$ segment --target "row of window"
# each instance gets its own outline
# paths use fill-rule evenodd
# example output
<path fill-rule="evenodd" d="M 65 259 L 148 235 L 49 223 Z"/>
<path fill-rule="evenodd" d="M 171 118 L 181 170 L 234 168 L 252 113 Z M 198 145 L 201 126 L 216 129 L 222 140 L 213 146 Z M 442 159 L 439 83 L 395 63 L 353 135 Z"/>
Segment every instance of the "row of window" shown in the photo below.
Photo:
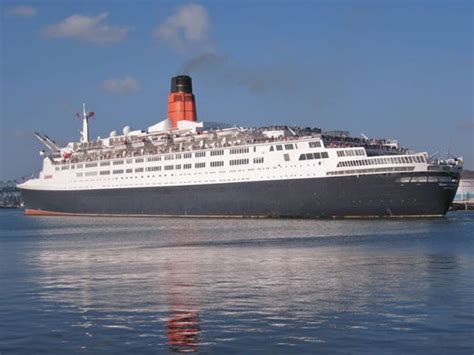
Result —
<path fill-rule="evenodd" d="M 348 161 L 339 162 L 336 167 L 350 167 L 371 165 L 390 164 L 403 164 L 418 163 L 422 163 L 426 162 L 425 157 L 423 156 L 395 156 L 391 157 L 382 157 L 369 159 Z"/>
<path fill-rule="evenodd" d="M 411 177 L 407 176 L 409 177 L 402 177 L 398 179 L 397 178 L 397 182 L 402 183 L 419 183 L 432 182 L 436 182 L 447 183 L 456 182 L 456 180 L 452 181 L 452 178 L 448 176 L 415 176 Z"/>
<path fill-rule="evenodd" d="M 294 148 L 294 144 L 283 144 L 285 145 L 280 145 L 270 146 L 270 151 L 283 151 L 284 149 L 287 150 L 293 150 Z"/>
<path fill-rule="evenodd" d="M 239 148 L 231 148 L 230 150 L 230 154 L 240 154 L 249 153 L 249 148 L 247 147 L 243 147 Z"/>
<path fill-rule="evenodd" d="M 314 153 L 304 153 L 300 155 L 299 159 L 300 161 L 305 160 L 321 159 L 325 159 L 329 158 L 328 153 L 326 152 L 316 152 Z"/>
<path fill-rule="evenodd" d="M 164 166 L 164 171 L 175 170 L 180 170 L 183 166 L 183 169 L 192 169 L 192 164 L 178 164 L 176 165 L 168 165 Z M 161 171 L 163 167 L 159 166 L 144 167 L 135 168 L 135 173 L 150 172 Z M 236 159 L 229 162 L 231 166 L 249 164 L 249 159 Z M 210 163 L 210 167 L 220 167 L 224 166 L 224 161 L 214 161 Z M 206 162 L 195 163 L 195 168 L 206 168 Z M 254 163 L 258 164 L 265 162 L 263 157 L 258 158 L 254 158 Z M 112 174 L 123 174 L 125 169 L 117 169 L 112 171 Z M 93 176 L 97 175 L 97 171 L 89 171 L 85 173 L 85 176 Z M 109 175 L 110 171 L 108 170 L 98 172 L 101 175 Z M 132 173 L 134 169 L 126 169 L 125 173 Z M 79 177 L 83 176 L 82 172 L 77 174 L 78 178 Z"/>
<path fill-rule="evenodd" d="M 236 159 L 234 160 L 230 160 L 229 163 L 231 166 L 240 165 L 249 164 L 249 159 Z"/>
<path fill-rule="evenodd" d="M 361 169 L 351 170 L 331 171 L 327 172 L 327 176 L 334 175 L 343 175 L 354 174 L 375 173 L 401 172 L 412 171 L 413 171 L 415 167 L 411 166 L 401 166 L 397 167 L 393 167 L 377 168 Z"/>
<path fill-rule="evenodd" d="M 339 157 L 343 157 L 348 156 L 346 157 L 355 156 L 365 156 L 365 150 L 363 149 L 353 149 L 349 150 L 338 150 L 337 152 L 337 156 Z"/>
<path fill-rule="evenodd" d="M 309 142 L 308 144 L 310 148 L 321 148 L 321 142 L 319 141 L 311 141 L 313 142 Z"/>
<path fill-rule="evenodd" d="M 133 159 L 122 160 L 102 161 L 98 165 L 98 162 L 91 162 L 83 164 L 77 164 L 76 168 L 91 168 L 99 166 L 97 165 L 104 166 L 117 165 L 129 164 L 133 163 Z M 164 160 L 187 159 L 192 158 L 192 153 L 181 153 L 177 154 L 164 156 Z M 270 146 L 270 151 L 292 150 L 296 148 L 296 144 L 283 144 L 281 145 Z M 237 148 L 231 148 L 229 151 L 230 154 L 244 154 L 250 151 L 249 147 L 239 147 Z M 145 159 L 148 162 L 162 161 L 162 156 L 152 156 Z M 219 156 L 224 155 L 224 149 L 216 150 L 210 152 L 210 156 Z M 74 169 L 74 165 L 64 165 L 60 167 L 56 167 L 55 171 L 64 170 Z M 321 147 L 321 143 L 318 140 L 313 142 L 309 142 L 309 146 L 313 148 L 316 147 Z M 206 157 L 206 151 L 202 151 L 200 152 L 195 152 L 194 155 L 197 158 Z M 144 163 L 144 158 L 135 158 L 135 163 Z"/>

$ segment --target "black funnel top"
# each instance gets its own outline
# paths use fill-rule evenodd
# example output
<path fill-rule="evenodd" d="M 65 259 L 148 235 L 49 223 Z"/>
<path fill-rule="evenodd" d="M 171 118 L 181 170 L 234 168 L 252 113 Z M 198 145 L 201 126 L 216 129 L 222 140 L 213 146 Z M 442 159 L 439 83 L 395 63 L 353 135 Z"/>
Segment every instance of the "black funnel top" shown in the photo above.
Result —
<path fill-rule="evenodd" d="M 171 80 L 171 93 L 175 93 L 179 92 L 184 93 L 193 93 L 192 88 L 192 80 L 190 76 L 185 75 L 182 75 L 174 77 Z"/>

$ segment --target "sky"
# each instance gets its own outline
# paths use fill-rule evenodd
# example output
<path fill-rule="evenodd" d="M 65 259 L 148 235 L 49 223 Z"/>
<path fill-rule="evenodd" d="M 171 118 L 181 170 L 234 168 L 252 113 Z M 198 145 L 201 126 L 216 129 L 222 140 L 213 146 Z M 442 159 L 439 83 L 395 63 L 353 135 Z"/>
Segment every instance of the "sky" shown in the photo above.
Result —
<path fill-rule="evenodd" d="M 71 141 L 78 141 L 82 122 L 75 116 L 84 103 L 97 115 L 90 123 L 91 137 L 107 137 L 112 129 L 121 132 L 126 124 L 136 129 L 144 129 L 166 118 L 166 107 L 171 77 L 182 72 L 192 76 L 199 120 L 229 123 L 244 127 L 277 124 L 319 127 L 325 130 L 349 130 L 353 135 L 397 139 L 403 146 L 443 157 L 448 153 L 464 157 L 466 168 L 474 169 L 474 139 L 473 2 L 457 0 L 303 1 L 172 1 L 24 1 L 0 0 L 0 180 L 18 179 L 38 171 L 42 166 L 38 152 L 43 148 L 33 135 L 35 131 L 43 132 L 63 145 Z"/>

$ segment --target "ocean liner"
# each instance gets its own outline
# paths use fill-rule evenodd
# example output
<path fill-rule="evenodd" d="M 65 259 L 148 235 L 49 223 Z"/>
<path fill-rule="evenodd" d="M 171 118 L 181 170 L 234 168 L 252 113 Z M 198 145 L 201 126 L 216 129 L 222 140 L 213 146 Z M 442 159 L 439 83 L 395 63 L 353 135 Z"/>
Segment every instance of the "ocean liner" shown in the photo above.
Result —
<path fill-rule="evenodd" d="M 400 147 L 398 141 L 352 137 L 346 132 L 323 132 L 319 129 L 283 126 L 244 128 L 202 122 L 198 122 L 191 78 L 185 74 L 171 78 L 171 89 L 168 98 L 168 118 L 143 130 L 133 130 L 128 126 L 123 129 L 123 134 L 112 131 L 107 138 L 91 139 L 89 133 L 89 119 L 94 115 L 83 107 L 81 140 L 62 147 L 44 134 L 36 133 L 37 138 L 48 148 L 40 152 L 43 156 L 43 166 L 39 176 L 17 185 L 23 194 L 26 215 L 104 215 L 218 217 L 286 217 L 309 218 L 392 217 L 444 216 L 456 193 L 462 168 L 462 158 L 434 159 L 424 152 L 415 152 Z"/>

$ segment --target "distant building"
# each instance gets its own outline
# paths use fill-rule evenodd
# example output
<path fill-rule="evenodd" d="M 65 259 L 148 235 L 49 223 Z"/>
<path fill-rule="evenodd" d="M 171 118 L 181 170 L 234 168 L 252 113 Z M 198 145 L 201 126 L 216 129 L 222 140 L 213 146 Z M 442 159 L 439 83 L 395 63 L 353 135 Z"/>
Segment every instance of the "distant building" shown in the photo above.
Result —
<path fill-rule="evenodd" d="M 8 181 L 6 182 L 0 181 L 0 208 L 15 208 L 20 207 L 22 203 L 22 199 L 19 191 L 16 187 L 16 182 L 12 181 Z"/>
<path fill-rule="evenodd" d="M 474 171 L 465 170 L 462 175 L 459 186 L 454 201 L 457 202 L 474 202 Z"/>

